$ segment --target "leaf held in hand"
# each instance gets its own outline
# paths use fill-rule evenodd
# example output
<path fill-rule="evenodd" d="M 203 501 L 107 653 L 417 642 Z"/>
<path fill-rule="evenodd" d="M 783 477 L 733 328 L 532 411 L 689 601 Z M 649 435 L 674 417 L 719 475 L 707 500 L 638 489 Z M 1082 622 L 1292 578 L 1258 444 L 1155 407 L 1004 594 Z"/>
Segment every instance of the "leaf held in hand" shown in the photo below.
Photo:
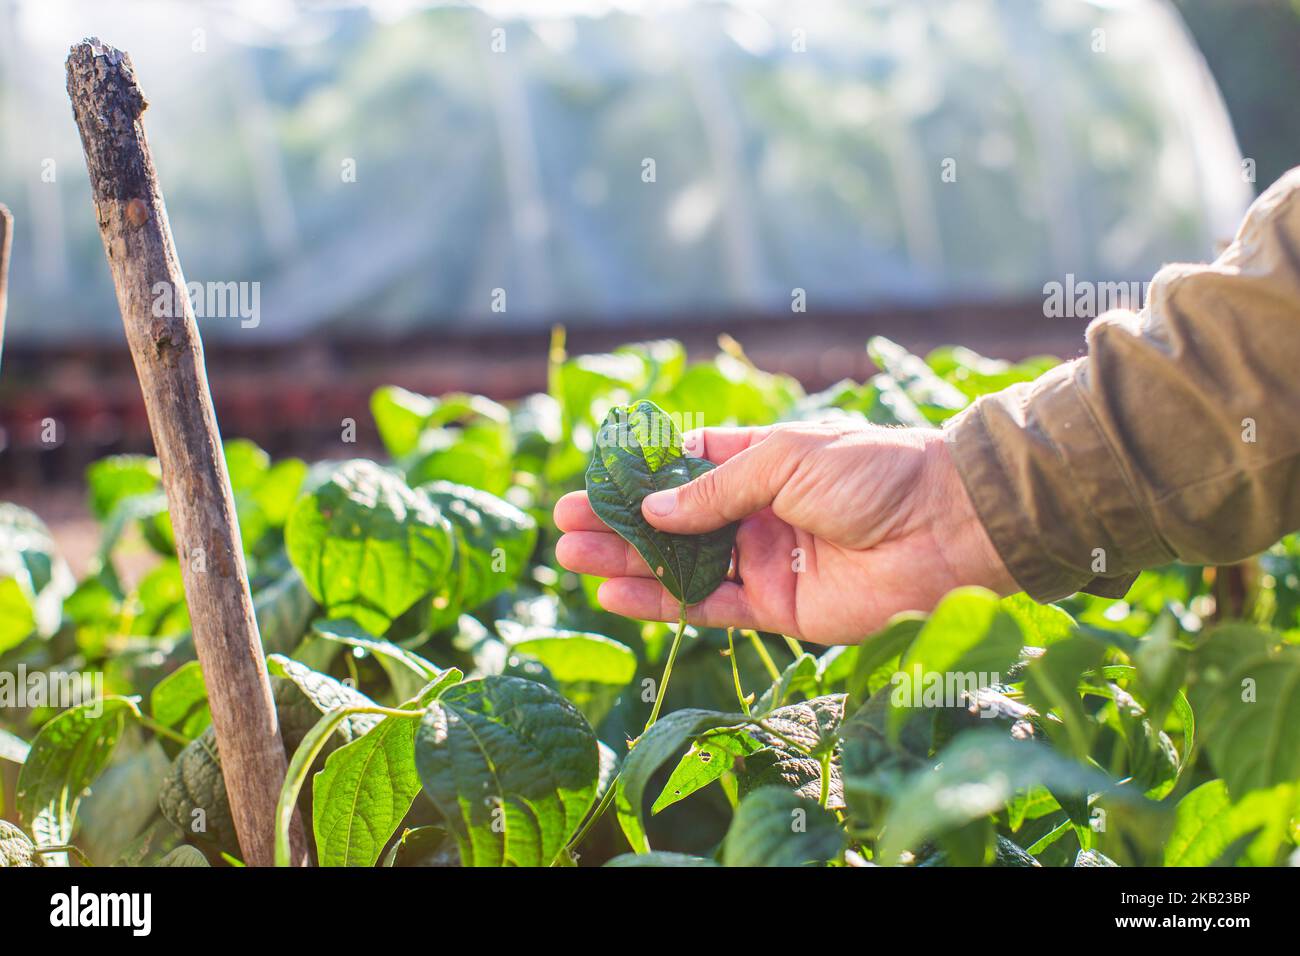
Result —
<path fill-rule="evenodd" d="M 667 590 L 685 605 L 695 604 L 707 598 L 722 582 L 729 569 L 737 527 L 735 523 L 709 533 L 697 535 L 668 534 L 653 527 L 642 517 L 641 502 L 650 493 L 678 487 L 715 468 L 709 461 L 684 455 L 682 436 L 668 414 L 650 401 L 641 401 L 629 406 L 613 408 L 600 429 L 585 481 L 592 509 L 607 525 L 635 547 Z"/>

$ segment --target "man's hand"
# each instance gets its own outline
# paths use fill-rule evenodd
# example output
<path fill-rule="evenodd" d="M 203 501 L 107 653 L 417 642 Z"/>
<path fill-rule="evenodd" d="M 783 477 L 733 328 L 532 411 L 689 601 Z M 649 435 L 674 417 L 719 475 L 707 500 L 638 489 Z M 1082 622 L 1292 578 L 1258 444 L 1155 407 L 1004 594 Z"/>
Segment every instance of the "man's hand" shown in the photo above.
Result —
<path fill-rule="evenodd" d="M 892 615 L 905 610 L 930 610 L 951 588 L 977 583 L 1005 595 L 1018 590 L 981 526 L 938 430 L 888 429 L 863 423 L 836 422 L 752 428 L 710 428 L 687 434 L 686 447 L 719 467 L 679 488 L 647 496 L 642 513 L 653 526 L 670 533 L 702 533 L 740 519 L 735 577 L 688 611 L 688 621 L 699 626 L 754 628 L 823 644 L 854 643 L 880 629 Z M 557 561 L 572 571 L 608 578 L 599 588 L 598 601 L 609 611 L 646 620 L 676 621 L 679 608 L 633 547 L 609 530 L 592 511 L 585 492 L 574 492 L 557 501 L 553 518 L 563 534 L 556 545 Z"/>

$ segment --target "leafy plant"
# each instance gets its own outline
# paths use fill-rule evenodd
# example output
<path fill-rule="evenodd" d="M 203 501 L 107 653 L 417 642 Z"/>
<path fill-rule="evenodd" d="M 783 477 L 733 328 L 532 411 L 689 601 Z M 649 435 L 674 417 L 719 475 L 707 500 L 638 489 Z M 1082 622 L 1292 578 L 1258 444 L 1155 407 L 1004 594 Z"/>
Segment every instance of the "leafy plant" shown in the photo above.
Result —
<path fill-rule="evenodd" d="M 291 813 L 302 812 L 313 862 L 327 866 L 651 866 L 857 865 L 952 866 L 1277 865 L 1294 858 L 1299 804 L 1300 542 L 1289 536 L 1260 558 L 1240 620 L 1215 604 L 1217 569 L 1176 566 L 1144 573 L 1123 602 L 1076 595 L 1051 607 L 970 588 L 953 592 L 929 615 L 903 614 L 853 647 L 807 649 L 779 635 L 688 627 L 684 610 L 725 582 L 736 529 L 703 536 L 663 535 L 642 519 L 643 497 L 707 473 L 710 464 L 688 456 L 674 417 L 705 410 L 715 425 L 842 416 L 889 424 L 936 424 L 984 392 L 1035 377 L 1049 360 L 1007 365 L 952 347 L 921 358 L 882 338 L 868 344 L 879 372 L 808 395 L 794 380 L 757 369 L 730 338 L 712 360 L 690 363 L 679 342 L 634 343 L 607 354 L 568 357 L 561 333 L 552 342 L 548 391 L 506 406 L 475 395 L 424 396 L 388 386 L 371 403 L 389 459 L 306 464 L 234 439 L 225 446 L 252 589 L 290 769 L 279 802 L 277 850 L 286 863 Z M 93 464 L 87 475 L 89 503 L 103 530 L 89 573 L 75 583 L 37 515 L 0 505 L 0 679 L 22 668 L 50 682 L 102 674 L 102 695 L 0 703 L 0 864 L 237 865 L 240 855 L 155 460 L 122 455 Z M 594 601 L 594 581 L 556 568 L 547 514 L 557 497 L 585 484 L 597 514 L 634 547 L 682 608 L 675 626 L 613 618 Z M 143 575 L 126 573 L 125 550 L 156 555 Z"/>

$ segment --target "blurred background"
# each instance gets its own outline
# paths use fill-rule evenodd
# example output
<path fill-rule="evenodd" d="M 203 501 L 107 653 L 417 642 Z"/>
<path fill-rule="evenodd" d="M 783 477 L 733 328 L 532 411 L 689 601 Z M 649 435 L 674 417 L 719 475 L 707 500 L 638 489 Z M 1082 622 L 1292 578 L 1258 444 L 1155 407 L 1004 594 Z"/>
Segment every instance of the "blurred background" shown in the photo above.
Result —
<path fill-rule="evenodd" d="M 1078 353 L 1088 316 L 1046 317 L 1043 285 L 1068 281 L 1146 281 L 1166 261 L 1212 259 L 1255 194 L 1300 160 L 1300 0 L 816 0 L 806 3 L 564 0 L 467 3 L 132 0 L 0 0 L 0 196 L 16 218 L 0 395 L 0 497 L 32 506 L 63 538 L 88 523 L 81 472 L 96 457 L 152 447 L 90 201 L 86 170 L 63 83 L 68 45 L 90 34 L 129 52 L 150 105 L 144 119 L 187 280 L 257 284 L 257 315 L 200 318 L 222 432 L 251 438 L 274 454 L 316 455 L 337 445 L 341 419 L 355 418 L 361 455 L 379 447 L 366 403 L 375 386 L 393 383 L 428 395 L 461 388 L 507 400 L 545 387 L 549 328 L 564 324 L 571 354 L 669 335 L 704 353 L 727 331 L 760 367 L 795 374 L 810 390 L 871 371 L 864 341 L 878 332 L 920 351 L 950 341 L 1002 358 Z"/>

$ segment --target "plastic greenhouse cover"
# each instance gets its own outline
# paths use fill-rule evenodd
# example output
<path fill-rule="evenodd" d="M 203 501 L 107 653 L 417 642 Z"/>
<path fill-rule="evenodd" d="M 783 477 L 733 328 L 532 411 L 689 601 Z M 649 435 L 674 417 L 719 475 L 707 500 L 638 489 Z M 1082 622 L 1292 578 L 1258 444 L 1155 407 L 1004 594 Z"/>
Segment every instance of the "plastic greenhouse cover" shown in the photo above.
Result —
<path fill-rule="evenodd" d="M 130 51 L 151 106 L 145 117 L 187 279 L 259 283 L 261 323 L 248 329 L 235 318 L 203 317 L 205 336 L 295 337 L 323 325 L 374 329 L 593 321 L 724 310 L 789 316 L 792 290 L 805 289 L 809 307 L 843 309 L 1041 295 L 1043 283 L 1065 278 L 1145 280 L 1166 260 L 1206 258 L 1233 230 L 1251 195 L 1221 97 L 1180 19 L 1165 0 L 1115 6 L 1062 0 L 1030 4 L 989 1 L 656 4 L 568 2 L 531 15 L 528 4 L 281 7 L 135 6 L 83 0 L 77 19 Z M 11 334 L 23 338 L 119 331 L 60 69 L 68 38 L 39 15 L 40 3 L 0 8 L 0 105 L 26 133 L 0 150 L 0 190 L 20 222 L 11 283 Z M 55 192 L 29 174 L 49 158 L 68 189 Z"/>

